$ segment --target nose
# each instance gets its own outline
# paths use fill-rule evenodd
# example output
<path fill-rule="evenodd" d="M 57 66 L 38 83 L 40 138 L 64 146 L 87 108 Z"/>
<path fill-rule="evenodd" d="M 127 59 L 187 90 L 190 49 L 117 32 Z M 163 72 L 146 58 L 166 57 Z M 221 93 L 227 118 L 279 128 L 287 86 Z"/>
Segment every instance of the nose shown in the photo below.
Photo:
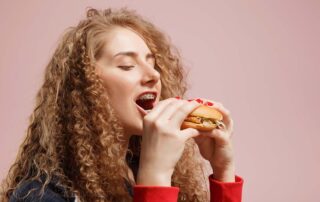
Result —
<path fill-rule="evenodd" d="M 156 84 L 160 79 L 160 73 L 153 67 L 149 65 L 144 65 L 143 68 L 143 75 L 141 81 L 142 84 Z"/>

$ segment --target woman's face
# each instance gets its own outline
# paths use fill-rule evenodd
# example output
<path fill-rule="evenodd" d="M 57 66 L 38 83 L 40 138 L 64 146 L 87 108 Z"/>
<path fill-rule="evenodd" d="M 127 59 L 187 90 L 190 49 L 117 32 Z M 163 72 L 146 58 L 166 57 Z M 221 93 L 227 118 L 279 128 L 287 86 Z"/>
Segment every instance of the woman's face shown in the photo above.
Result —
<path fill-rule="evenodd" d="M 146 114 L 140 109 L 136 103 L 137 98 L 143 93 L 149 91 L 156 93 L 156 100 L 153 105 L 153 106 L 157 104 L 160 98 L 161 90 L 160 73 L 155 68 L 155 58 L 142 38 L 135 32 L 125 28 L 117 27 L 108 32 L 105 38 L 105 45 L 103 48 L 103 53 L 97 62 L 96 69 L 98 73 L 103 80 L 108 93 L 111 106 L 113 107 L 124 127 L 126 135 L 141 135 L 143 128 L 143 116 Z"/>

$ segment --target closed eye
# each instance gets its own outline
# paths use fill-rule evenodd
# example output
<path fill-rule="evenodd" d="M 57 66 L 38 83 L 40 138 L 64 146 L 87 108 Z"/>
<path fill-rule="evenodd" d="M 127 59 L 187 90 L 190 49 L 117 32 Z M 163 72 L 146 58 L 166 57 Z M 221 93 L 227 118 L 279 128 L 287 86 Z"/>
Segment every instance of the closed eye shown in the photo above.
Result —
<path fill-rule="evenodd" d="M 133 68 L 135 66 L 117 66 L 120 68 L 125 70 L 129 70 Z"/>

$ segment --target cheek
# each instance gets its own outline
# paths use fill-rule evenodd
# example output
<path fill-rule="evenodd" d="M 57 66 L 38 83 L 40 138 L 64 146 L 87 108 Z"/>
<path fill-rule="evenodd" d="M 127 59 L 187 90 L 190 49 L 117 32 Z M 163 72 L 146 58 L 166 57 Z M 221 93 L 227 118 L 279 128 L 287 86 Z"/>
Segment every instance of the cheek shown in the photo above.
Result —
<path fill-rule="evenodd" d="M 118 110 L 124 107 L 128 101 L 130 99 L 133 97 L 134 87 L 134 82 L 131 80 L 124 77 L 120 78 L 116 76 L 109 76 L 108 78 L 104 77 L 104 84 L 112 106 Z"/>
<path fill-rule="evenodd" d="M 137 76 L 133 74 L 126 74 L 122 72 L 117 72 L 109 71 L 102 74 L 101 75 L 101 79 L 103 80 L 103 84 L 105 88 L 110 101 L 110 105 L 114 108 L 116 112 L 120 117 L 121 119 L 126 117 L 127 113 L 131 113 L 129 112 L 132 111 L 131 107 L 132 101 L 134 98 L 134 93 L 137 91 L 134 89 L 137 85 L 138 79 L 137 81 Z"/>
<path fill-rule="evenodd" d="M 110 73 L 106 74 L 106 73 L 101 76 L 101 77 L 103 81 L 103 84 L 107 91 L 110 96 L 111 96 L 123 93 L 123 92 L 128 90 L 132 84 L 130 77 L 126 77 L 123 75 L 112 73 Z"/>
<path fill-rule="evenodd" d="M 133 84 L 128 81 L 124 81 L 120 80 L 122 81 L 115 81 L 114 83 L 110 82 L 111 84 L 112 85 L 108 85 L 107 88 L 106 88 L 109 94 L 110 98 L 118 99 L 121 98 L 126 98 L 132 94 L 133 92 Z"/>

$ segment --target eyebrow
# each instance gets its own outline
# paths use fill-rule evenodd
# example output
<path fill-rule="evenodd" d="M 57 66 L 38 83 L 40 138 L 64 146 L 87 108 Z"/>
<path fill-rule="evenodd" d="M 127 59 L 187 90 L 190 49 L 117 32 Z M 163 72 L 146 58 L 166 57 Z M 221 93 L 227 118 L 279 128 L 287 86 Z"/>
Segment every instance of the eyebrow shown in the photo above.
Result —
<path fill-rule="evenodd" d="M 126 51 L 124 52 L 120 52 L 114 55 L 113 58 L 118 57 L 116 56 L 122 55 L 131 57 L 135 58 L 139 56 L 138 55 L 136 52 L 130 51 Z M 155 58 L 154 54 L 150 53 L 149 52 L 146 56 L 146 59 L 153 58 Z"/>

